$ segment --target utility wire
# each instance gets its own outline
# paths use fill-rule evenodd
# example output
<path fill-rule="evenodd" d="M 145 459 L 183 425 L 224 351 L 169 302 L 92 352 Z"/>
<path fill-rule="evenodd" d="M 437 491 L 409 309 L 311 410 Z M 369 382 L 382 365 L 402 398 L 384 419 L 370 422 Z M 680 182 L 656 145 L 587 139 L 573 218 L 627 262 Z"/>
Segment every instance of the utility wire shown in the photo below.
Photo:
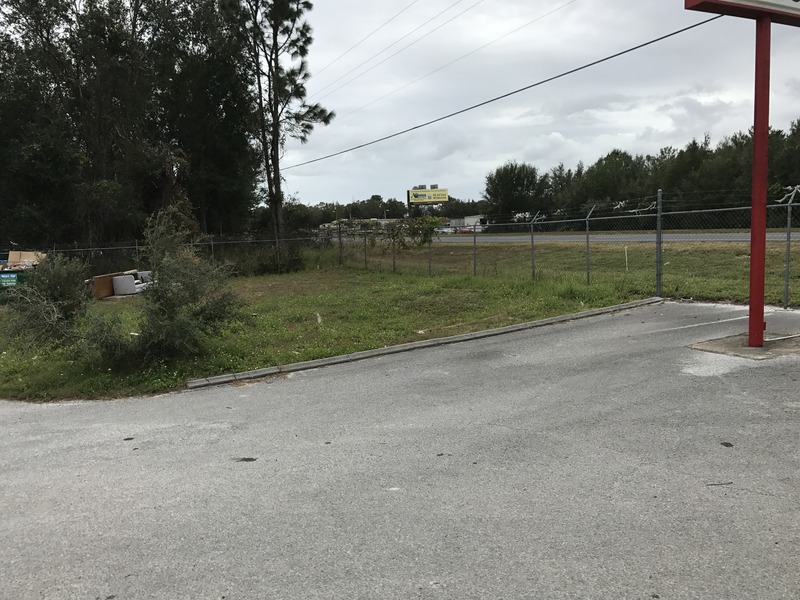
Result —
<path fill-rule="evenodd" d="M 403 52 L 412 46 L 420 42 L 431 34 L 445 26 L 485 1 L 486 0 L 479 0 L 453 17 L 424 34 L 384 59 L 366 70 L 337 87 L 323 96 L 317 98 L 317 102 L 333 94 L 339 90 L 349 85 L 388 61 L 392 58 Z M 347 75 L 346 75 L 325 87 L 329 87 Z M 453 6 L 463 0 L 458 0 Z M 444 10 L 438 16 L 450 8 Z M 371 58 L 377 57 L 377 54 Z M 354 72 L 351 69 L 350 73 Z M 401 38 L 398 42 L 402 40 Z"/>
<path fill-rule="evenodd" d="M 535 23 L 542 20 L 576 2 L 578 0 L 569 0 L 568 2 L 544 14 L 539 16 L 519 27 L 469 52 L 402 86 L 338 118 L 338 122 L 363 109 L 373 105 L 390 96 L 441 71 L 454 64 L 510 36 Z"/>
<path fill-rule="evenodd" d="M 333 60 L 319 70 L 313 75 L 317 76 L 348 54 L 390 23 L 421 0 L 415 0 L 409 4 L 381 25 Z"/>
<path fill-rule="evenodd" d="M 468 107 L 383 137 L 340 151 L 283 168 L 283 171 L 322 161 L 379 143 L 423 128 L 445 120 L 490 104 L 528 90 L 582 71 L 657 43 L 722 18 L 725 15 L 718 15 L 708 19 L 616 53 L 562 73 Z"/>
<path fill-rule="evenodd" d="M 332 86 L 382 54 L 399 43 L 404 39 L 418 31 L 430 22 L 434 20 L 464 0 L 457 0 L 434 16 L 412 30 L 404 34 L 399 38 L 369 58 L 352 68 L 352 69 L 319 90 L 315 93 L 320 93 Z"/>

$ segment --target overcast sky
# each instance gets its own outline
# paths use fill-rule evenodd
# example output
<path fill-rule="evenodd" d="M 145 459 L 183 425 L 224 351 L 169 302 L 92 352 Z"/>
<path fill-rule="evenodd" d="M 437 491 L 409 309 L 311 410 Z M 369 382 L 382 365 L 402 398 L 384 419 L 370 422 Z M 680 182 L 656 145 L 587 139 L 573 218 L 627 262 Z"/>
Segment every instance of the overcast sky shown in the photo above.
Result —
<path fill-rule="evenodd" d="M 561 162 L 573 169 L 580 160 L 588 165 L 615 148 L 641 154 L 654 153 L 664 146 L 680 147 L 709 133 L 714 145 L 726 136 L 753 126 L 755 23 L 749 20 L 726 17 L 601 65 L 393 139 L 331 159 L 285 171 L 287 192 L 307 204 L 361 200 L 374 194 L 404 200 L 406 189 L 418 184 L 438 184 L 460 199 L 480 199 L 487 173 L 509 160 L 529 162 L 545 172 Z M 332 125 L 317 128 L 306 145 L 289 141 L 282 165 L 289 166 L 358 145 L 437 118 L 648 41 L 713 16 L 685 10 L 681 0 L 343 0 L 316 0 L 308 18 L 315 35 L 309 58 L 308 99 L 337 112 Z M 800 117 L 800 29 L 773 24 L 771 126 L 784 129 Z M 337 61 L 338 57 L 383 24 L 383 28 Z"/>

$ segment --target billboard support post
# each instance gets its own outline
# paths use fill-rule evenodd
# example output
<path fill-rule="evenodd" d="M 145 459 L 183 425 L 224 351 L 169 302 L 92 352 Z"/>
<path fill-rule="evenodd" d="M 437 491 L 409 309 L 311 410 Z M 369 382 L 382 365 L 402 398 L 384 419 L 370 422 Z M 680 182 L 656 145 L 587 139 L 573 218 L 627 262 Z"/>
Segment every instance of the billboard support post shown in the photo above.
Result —
<path fill-rule="evenodd" d="M 749 347 L 763 347 L 766 324 L 764 317 L 765 311 L 766 208 L 768 184 L 768 153 L 769 131 L 771 29 L 772 22 L 800 28 L 800 0 L 684 0 L 686 9 L 754 19 L 756 23 L 756 48 L 752 183 L 750 281 L 748 343 Z"/>
<path fill-rule="evenodd" d="M 663 196 L 663 190 L 658 188 L 657 195 L 656 232 L 656 296 L 661 298 L 662 294 L 663 262 L 662 246 L 663 238 L 662 234 Z"/>
<path fill-rule="evenodd" d="M 771 39 L 771 18 L 766 13 L 756 20 L 756 58 L 754 126 L 751 237 L 750 291 L 748 346 L 753 347 L 762 347 L 766 325 L 764 318 L 765 290 L 766 229 L 766 213 L 768 178 L 768 155 Z"/>
<path fill-rule="evenodd" d="M 784 300 L 783 309 L 789 309 L 789 293 L 790 271 L 791 257 L 792 235 L 792 196 L 787 205 L 787 222 L 786 245 L 785 271 L 784 292 Z"/>

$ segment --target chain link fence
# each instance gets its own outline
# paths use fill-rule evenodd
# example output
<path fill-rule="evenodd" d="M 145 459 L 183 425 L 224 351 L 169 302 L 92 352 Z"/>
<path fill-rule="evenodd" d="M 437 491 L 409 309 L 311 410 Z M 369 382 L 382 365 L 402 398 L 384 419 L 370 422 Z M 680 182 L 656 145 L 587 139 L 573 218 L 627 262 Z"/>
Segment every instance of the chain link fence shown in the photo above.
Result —
<path fill-rule="evenodd" d="M 569 277 L 590 286 L 613 282 L 637 293 L 675 297 L 698 296 L 697 290 L 703 289 L 708 298 L 745 298 L 749 288 L 750 208 L 737 208 L 663 212 L 654 210 L 614 216 L 588 216 L 583 219 L 536 219 L 526 222 L 485 224 L 438 233 L 430 244 L 417 245 L 371 223 L 340 223 L 316 233 L 287 240 L 207 238 L 193 244 L 199 255 L 218 263 L 228 263 L 239 276 L 338 267 L 371 271 L 425 275 L 451 275 L 537 277 Z M 800 208 L 782 203 L 767 207 L 766 289 L 770 301 L 786 306 L 800 304 L 800 234 Z M 95 248 L 55 247 L 49 250 L 81 257 L 89 264 L 93 275 L 147 267 L 146 248 L 138 241 Z"/>

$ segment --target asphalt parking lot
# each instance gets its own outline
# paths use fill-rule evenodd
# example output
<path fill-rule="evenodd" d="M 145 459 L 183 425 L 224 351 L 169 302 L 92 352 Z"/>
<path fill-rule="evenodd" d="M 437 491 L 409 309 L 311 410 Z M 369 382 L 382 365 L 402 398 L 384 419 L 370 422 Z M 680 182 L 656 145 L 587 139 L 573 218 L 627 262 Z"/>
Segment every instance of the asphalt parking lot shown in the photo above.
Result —
<path fill-rule="evenodd" d="M 273 599 L 800 598 L 800 354 L 786 351 L 762 361 L 689 347 L 747 330 L 746 308 L 690 303 L 662 303 L 515 333 L 284 375 L 273 379 L 146 398 L 39 405 L 0 402 L 0 597 L 12 599 Z M 800 312 L 769 309 L 769 334 L 779 337 L 800 333 Z"/>

